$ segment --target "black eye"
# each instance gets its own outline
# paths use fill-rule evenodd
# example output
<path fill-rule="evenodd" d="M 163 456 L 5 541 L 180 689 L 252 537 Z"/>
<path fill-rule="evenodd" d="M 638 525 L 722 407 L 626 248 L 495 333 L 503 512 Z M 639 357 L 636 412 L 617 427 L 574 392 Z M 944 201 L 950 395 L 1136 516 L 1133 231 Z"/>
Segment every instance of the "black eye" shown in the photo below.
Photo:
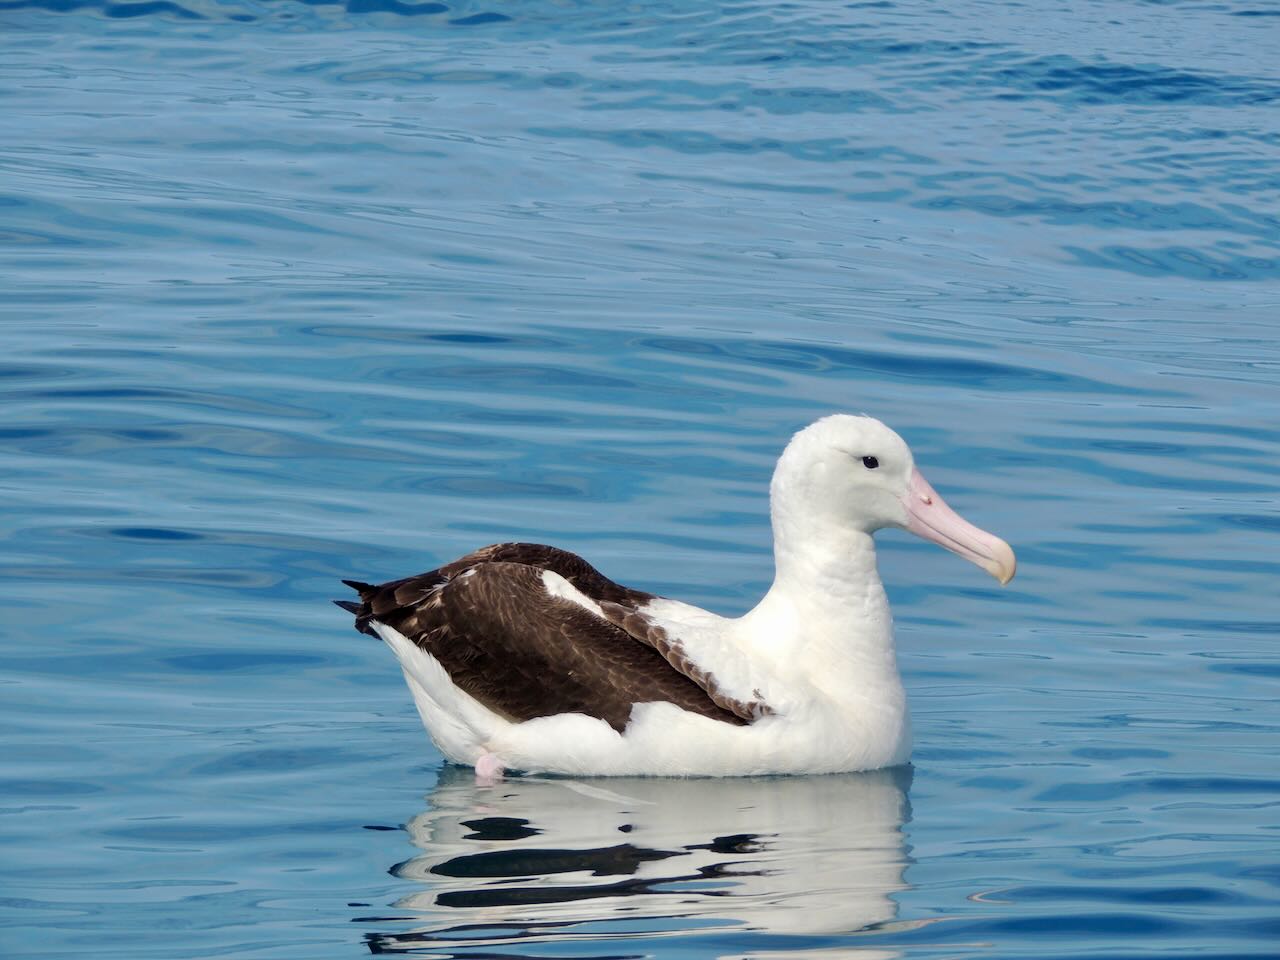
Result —
<path fill-rule="evenodd" d="M 861 459 L 863 465 L 868 469 L 876 469 L 879 465 L 878 459 L 874 456 L 863 456 Z"/>

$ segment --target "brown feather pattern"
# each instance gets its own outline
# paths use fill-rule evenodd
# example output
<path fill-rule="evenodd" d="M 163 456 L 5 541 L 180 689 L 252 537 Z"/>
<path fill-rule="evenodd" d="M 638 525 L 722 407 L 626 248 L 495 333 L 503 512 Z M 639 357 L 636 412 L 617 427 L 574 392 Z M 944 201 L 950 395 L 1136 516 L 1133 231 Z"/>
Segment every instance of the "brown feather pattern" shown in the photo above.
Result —
<path fill-rule="evenodd" d="M 539 544 L 505 543 L 485 547 L 428 573 L 378 585 L 344 580 L 361 594 L 355 624 L 360 631 L 372 634 L 371 619 L 394 628 L 438 661 L 456 685 L 497 714 L 515 722 L 564 713 L 583 713 L 603 720 L 623 732 L 636 702 L 668 701 L 687 711 L 732 724 L 742 725 L 770 711 L 760 702 L 742 703 L 719 692 L 711 675 L 698 669 L 663 629 L 635 609 L 655 596 L 618 585 L 575 554 Z M 542 578 L 544 569 L 556 572 L 601 606 L 605 620 L 577 604 L 548 594 Z"/>
<path fill-rule="evenodd" d="M 619 604 L 605 601 L 599 604 L 606 619 L 620 627 L 632 637 L 654 648 L 673 668 L 693 681 L 704 690 L 713 702 L 747 722 L 772 713 L 771 709 L 759 699 L 745 702 L 731 697 L 720 690 L 712 673 L 702 669 L 689 657 L 681 644 L 670 637 L 665 628 L 636 611 L 627 609 Z"/>

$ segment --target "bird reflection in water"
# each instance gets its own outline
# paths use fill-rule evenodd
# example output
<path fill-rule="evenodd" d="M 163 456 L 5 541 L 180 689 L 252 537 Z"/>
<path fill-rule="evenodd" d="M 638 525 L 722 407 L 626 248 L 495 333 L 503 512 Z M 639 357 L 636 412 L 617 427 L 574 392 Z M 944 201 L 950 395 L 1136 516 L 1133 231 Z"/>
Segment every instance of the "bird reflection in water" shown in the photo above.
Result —
<path fill-rule="evenodd" d="M 522 946 L 591 940 L 597 943 L 731 931 L 762 937 L 757 953 L 788 953 L 785 937 L 797 935 L 839 937 L 896 919 L 895 894 L 906 889 L 909 766 L 860 774 L 738 779 L 651 779 L 581 780 L 523 777 L 480 786 L 470 770 L 446 767 L 424 810 L 406 825 L 412 842 L 423 852 L 391 869 L 395 876 L 422 885 L 395 903 L 416 930 L 367 934 L 371 952 L 428 952 L 434 955 L 518 956 Z M 642 945 L 617 943 L 607 953 L 612 957 L 643 955 Z"/>

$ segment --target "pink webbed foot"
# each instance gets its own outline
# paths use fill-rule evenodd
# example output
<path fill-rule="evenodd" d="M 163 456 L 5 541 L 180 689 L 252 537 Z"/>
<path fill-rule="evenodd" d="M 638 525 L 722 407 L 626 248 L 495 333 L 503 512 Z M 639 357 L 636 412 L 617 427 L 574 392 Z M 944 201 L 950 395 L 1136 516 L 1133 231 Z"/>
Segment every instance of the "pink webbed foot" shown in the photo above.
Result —
<path fill-rule="evenodd" d="M 492 785 L 501 780 L 505 772 L 502 763 L 497 756 L 486 752 L 475 762 L 475 775 L 477 784 L 484 785 Z"/>

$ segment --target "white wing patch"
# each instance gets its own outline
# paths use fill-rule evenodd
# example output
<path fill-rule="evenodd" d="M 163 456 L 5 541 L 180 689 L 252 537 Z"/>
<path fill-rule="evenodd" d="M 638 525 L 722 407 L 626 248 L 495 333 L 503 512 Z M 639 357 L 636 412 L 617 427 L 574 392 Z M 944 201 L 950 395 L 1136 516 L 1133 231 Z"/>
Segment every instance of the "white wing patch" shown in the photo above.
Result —
<path fill-rule="evenodd" d="M 770 696 L 769 674 L 753 661 L 752 651 L 743 649 L 740 640 L 732 628 L 737 622 L 683 602 L 657 598 L 639 607 L 637 612 L 665 631 L 670 639 L 699 670 L 711 675 L 719 691 L 742 704 L 763 703 L 777 709 Z"/>
<path fill-rule="evenodd" d="M 691 605 L 658 597 L 636 608 L 635 612 L 663 631 L 671 646 L 659 645 L 659 651 L 665 656 L 670 652 L 692 664 L 697 672 L 691 675 L 673 661 L 673 665 L 700 684 L 709 681 L 715 690 L 740 704 L 753 706 L 752 719 L 758 719 L 771 710 L 767 678 L 752 662 L 748 651 L 743 650 L 738 639 L 730 628 L 736 622 Z M 610 615 L 606 615 L 599 604 L 573 586 L 565 577 L 544 569 L 542 579 L 549 596 L 573 603 L 605 621 L 623 627 L 620 617 L 625 617 L 629 609 L 610 603 Z"/>
<path fill-rule="evenodd" d="M 553 597 L 569 601 L 585 609 L 603 620 L 606 619 L 603 614 L 599 605 L 576 588 L 564 577 L 550 570 L 543 570 L 542 579 L 548 594 Z"/>

